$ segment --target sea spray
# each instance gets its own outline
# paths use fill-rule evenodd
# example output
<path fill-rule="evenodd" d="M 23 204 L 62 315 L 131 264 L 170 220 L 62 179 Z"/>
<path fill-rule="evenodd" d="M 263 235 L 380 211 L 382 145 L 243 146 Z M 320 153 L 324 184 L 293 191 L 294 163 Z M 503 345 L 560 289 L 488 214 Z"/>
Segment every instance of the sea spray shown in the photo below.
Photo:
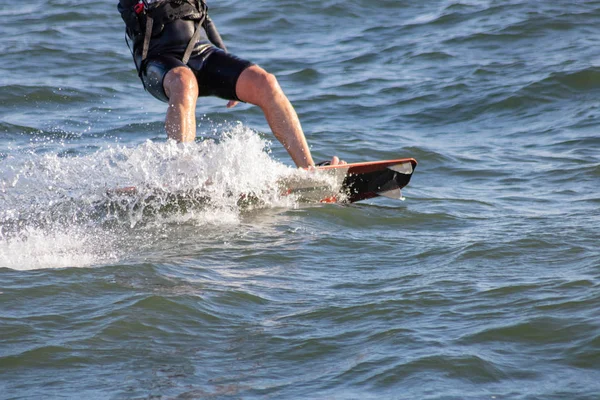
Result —
<path fill-rule="evenodd" d="M 93 152 L 66 156 L 62 153 L 52 152 L 13 151 L 0 161 L 0 267 L 27 269 L 98 265 L 120 259 L 139 249 L 140 241 L 150 243 L 162 236 L 169 225 L 190 224 L 197 226 L 239 223 L 240 214 L 251 207 L 294 207 L 294 197 L 281 196 L 280 183 L 283 178 L 305 173 L 276 161 L 270 157 L 269 143 L 251 130 L 238 123 L 217 138 L 189 144 L 178 144 L 172 141 L 160 142 L 147 141 L 134 147 L 108 144 Z"/>

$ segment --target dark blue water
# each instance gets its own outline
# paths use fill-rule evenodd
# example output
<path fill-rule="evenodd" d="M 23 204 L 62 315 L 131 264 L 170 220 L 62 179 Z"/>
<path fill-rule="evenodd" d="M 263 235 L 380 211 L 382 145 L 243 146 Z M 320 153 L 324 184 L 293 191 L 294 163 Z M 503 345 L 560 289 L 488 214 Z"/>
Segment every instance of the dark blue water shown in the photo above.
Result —
<path fill-rule="evenodd" d="M 231 52 L 255 62 L 274 73 L 297 110 L 316 161 L 336 154 L 350 162 L 413 157 L 420 162 L 402 202 L 379 198 L 351 205 L 307 205 L 279 195 L 277 181 L 297 174 L 290 159 L 271 134 L 259 108 L 241 104 L 228 111 L 223 100 L 202 97 L 198 105 L 198 143 L 184 147 L 165 142 L 164 123 L 165 106 L 143 91 L 124 40 L 123 24 L 113 2 L 57 1 L 0 2 L 0 399 L 74 398 L 99 399 L 307 399 L 600 399 L 600 110 L 599 1 L 335 1 L 209 2 L 211 14 Z M 183 204 L 170 200 L 169 193 L 201 189 L 210 191 L 211 204 Z M 112 188 L 134 185 L 140 192 L 116 201 L 108 194 Z M 258 193 L 258 204 L 238 204 L 240 193 Z"/>

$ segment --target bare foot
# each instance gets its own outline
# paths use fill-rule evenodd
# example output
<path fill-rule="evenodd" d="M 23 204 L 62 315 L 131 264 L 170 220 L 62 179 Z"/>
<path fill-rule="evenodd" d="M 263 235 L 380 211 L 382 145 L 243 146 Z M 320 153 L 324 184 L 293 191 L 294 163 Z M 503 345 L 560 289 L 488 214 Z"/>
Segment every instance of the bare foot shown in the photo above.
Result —
<path fill-rule="evenodd" d="M 327 162 L 318 163 L 318 164 L 314 166 L 310 166 L 306 169 L 310 170 L 314 170 L 319 167 L 333 166 L 340 165 L 346 165 L 347 163 L 346 161 L 342 160 L 340 160 L 337 156 L 333 156 L 331 160 Z"/>
<path fill-rule="evenodd" d="M 348 163 L 343 160 L 340 160 L 337 156 L 333 156 L 331 161 L 330 164 L 331 165 L 344 165 Z"/>

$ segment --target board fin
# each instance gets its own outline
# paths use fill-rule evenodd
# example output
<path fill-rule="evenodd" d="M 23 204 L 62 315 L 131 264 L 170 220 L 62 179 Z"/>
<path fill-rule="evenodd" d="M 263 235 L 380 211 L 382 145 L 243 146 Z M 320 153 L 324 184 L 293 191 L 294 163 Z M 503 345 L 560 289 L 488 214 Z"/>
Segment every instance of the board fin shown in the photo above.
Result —
<path fill-rule="evenodd" d="M 403 200 L 405 199 L 402 195 L 401 189 L 397 188 L 395 189 L 379 192 L 377 192 L 377 195 L 385 197 L 396 200 Z"/>

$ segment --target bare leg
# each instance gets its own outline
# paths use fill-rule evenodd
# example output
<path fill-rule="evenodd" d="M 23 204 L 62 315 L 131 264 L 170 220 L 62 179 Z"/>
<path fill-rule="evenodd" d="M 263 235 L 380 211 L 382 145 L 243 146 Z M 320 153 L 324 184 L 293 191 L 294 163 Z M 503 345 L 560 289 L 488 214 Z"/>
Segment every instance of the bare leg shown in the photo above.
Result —
<path fill-rule="evenodd" d="M 258 66 L 251 66 L 242 72 L 236 86 L 237 95 L 243 101 L 259 106 L 263 111 L 271 129 L 275 136 L 283 145 L 298 167 L 307 167 L 315 165 L 313 160 L 296 112 L 283 92 L 274 76 Z M 190 142 L 196 139 L 196 122 L 195 111 L 199 90 L 196 78 L 192 71 L 186 67 L 178 67 L 169 71 L 165 77 L 163 84 L 166 93 L 169 99 L 169 104 L 166 115 L 165 127 L 168 137 L 179 142 Z M 331 164 L 345 163 L 334 156 Z"/>
<path fill-rule="evenodd" d="M 238 79 L 236 86 L 236 94 L 242 101 L 259 106 L 264 113 L 267 121 L 274 135 L 284 146 L 298 167 L 306 167 L 315 165 L 296 112 L 283 92 L 274 76 L 258 66 L 254 65 L 244 70 Z"/>
<path fill-rule="evenodd" d="M 169 98 L 169 104 L 166 116 L 165 127 L 168 137 L 179 142 L 187 142 L 194 141 L 196 136 L 196 122 L 195 111 L 198 94 L 198 87 L 196 78 L 191 70 L 186 67 L 178 67 L 169 71 L 165 77 L 163 84 L 166 93 Z"/>

